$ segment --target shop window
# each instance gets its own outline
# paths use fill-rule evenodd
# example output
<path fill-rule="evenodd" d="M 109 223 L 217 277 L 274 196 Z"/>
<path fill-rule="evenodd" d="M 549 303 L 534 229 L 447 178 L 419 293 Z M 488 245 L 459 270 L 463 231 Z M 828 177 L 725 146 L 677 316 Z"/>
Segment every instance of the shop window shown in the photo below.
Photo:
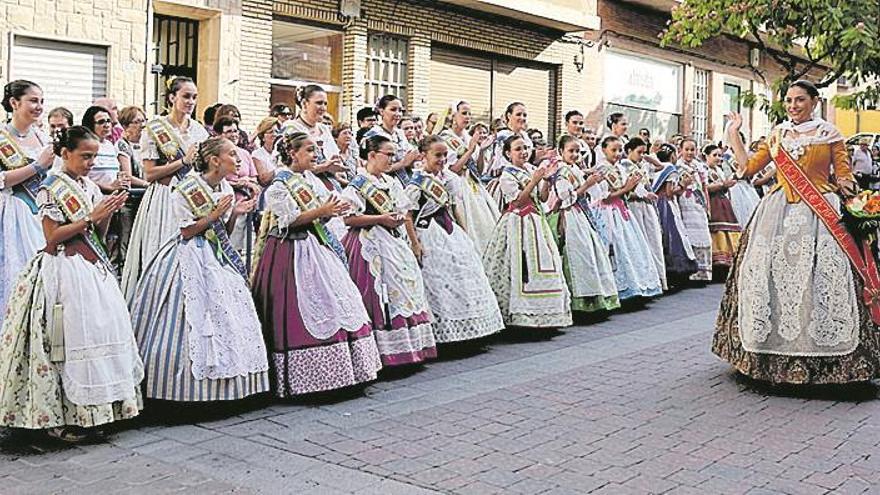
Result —
<path fill-rule="evenodd" d="M 386 94 L 393 94 L 405 102 L 407 101 L 407 72 L 408 44 L 406 39 L 380 34 L 370 34 L 368 40 L 368 50 L 366 64 L 366 86 L 364 94 L 366 104 L 372 104 Z"/>
<path fill-rule="evenodd" d="M 328 93 L 328 113 L 338 120 L 342 78 L 342 33 L 327 29 L 281 21 L 273 21 L 272 55 L 271 104 L 285 103 L 294 109 L 296 91 L 302 86 L 313 84 L 320 86 Z"/>
<path fill-rule="evenodd" d="M 663 136 L 668 138 L 681 132 L 681 115 L 672 113 L 612 103 L 608 103 L 605 108 L 605 115 L 609 115 L 617 112 L 622 113 L 626 116 L 629 123 L 629 136 L 636 136 L 639 129 L 646 128 L 650 130 L 652 136 Z M 602 129 L 603 132 L 608 129 Z"/>
<path fill-rule="evenodd" d="M 188 77 L 197 83 L 197 75 L 199 21 L 190 19 L 156 14 L 154 18 L 153 29 L 153 43 L 155 55 L 155 63 L 161 67 L 161 72 L 154 75 L 155 79 L 155 92 L 151 110 L 158 115 L 163 109 L 167 81 L 176 77 Z"/>
<path fill-rule="evenodd" d="M 709 105 L 709 72 L 701 69 L 696 69 L 694 74 L 693 97 L 692 130 L 692 136 L 701 147 L 707 137 Z"/>

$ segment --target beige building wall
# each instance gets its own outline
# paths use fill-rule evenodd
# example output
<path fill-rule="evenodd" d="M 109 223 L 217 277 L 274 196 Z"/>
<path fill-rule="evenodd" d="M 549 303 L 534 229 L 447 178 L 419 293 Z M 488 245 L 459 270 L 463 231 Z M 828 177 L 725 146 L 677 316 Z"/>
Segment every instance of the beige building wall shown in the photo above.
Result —
<path fill-rule="evenodd" d="M 107 94 L 118 101 L 120 106 L 125 103 L 143 104 L 145 91 L 145 81 L 147 10 L 147 0 L 112 0 L 90 1 L 58 0 L 1 0 L 0 6 L 0 81 L 9 81 L 10 71 L 10 45 L 11 35 L 21 35 L 52 40 L 108 47 L 108 69 Z M 59 77 L 63 77 L 64 66 L 58 66 Z M 46 64 L 57 63 L 47 59 Z"/>

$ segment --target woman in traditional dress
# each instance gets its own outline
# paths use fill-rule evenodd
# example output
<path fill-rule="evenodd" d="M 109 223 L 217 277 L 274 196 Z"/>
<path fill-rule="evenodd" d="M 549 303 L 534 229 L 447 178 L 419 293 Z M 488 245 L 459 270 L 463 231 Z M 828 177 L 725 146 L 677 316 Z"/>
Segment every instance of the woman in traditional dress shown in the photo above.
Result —
<path fill-rule="evenodd" d="M 605 220 L 610 257 L 613 263 L 618 296 L 621 301 L 636 297 L 654 297 L 662 292 L 661 280 L 645 236 L 623 199 L 641 183 L 641 176 L 638 172 L 630 176 L 619 162 L 622 148 L 621 142 L 616 136 L 609 136 L 604 138 L 600 144 L 605 162 L 601 162 L 600 169 L 606 179 L 599 184 L 599 189 L 593 200 L 598 202 Z"/>
<path fill-rule="evenodd" d="M 296 93 L 297 103 L 301 109 L 298 116 L 285 124 L 285 130 L 296 132 L 304 132 L 317 144 L 317 162 L 312 174 L 318 177 L 327 189 L 331 191 L 341 191 L 341 186 L 337 174 L 344 175 L 348 171 L 340 154 L 340 150 L 332 134 L 332 128 L 323 122 L 324 116 L 327 115 L 328 101 L 327 93 L 319 86 L 312 84 L 303 87 Z"/>
<path fill-rule="evenodd" d="M 624 145 L 625 158 L 620 161 L 628 176 L 636 174 L 641 177 L 641 181 L 626 198 L 627 206 L 643 233 L 647 242 L 655 265 L 660 276 L 661 285 L 664 290 L 668 288 L 663 251 L 662 231 L 655 204 L 657 200 L 656 194 L 651 191 L 652 178 L 655 167 L 646 161 L 644 157 L 647 151 L 647 145 L 640 137 L 634 137 Z"/>
<path fill-rule="evenodd" d="M 848 233 L 837 225 L 841 196 L 850 197 L 856 188 L 843 135 L 831 124 L 812 115 L 819 100 L 819 92 L 811 82 L 797 81 L 788 88 L 784 102 L 789 119 L 778 125 L 752 158 L 748 158 L 745 147 L 738 134 L 743 117 L 731 113 L 728 136 L 740 166 L 738 176 L 749 177 L 760 171 L 772 160 L 777 164 L 777 185 L 760 203 L 742 237 L 722 301 L 713 342 L 713 352 L 733 365 L 739 372 L 752 378 L 776 383 L 821 384 L 867 381 L 880 376 L 880 334 L 877 330 L 876 302 L 867 307 L 863 297 L 865 284 L 875 293 L 876 283 L 863 284 L 860 273 L 875 274 L 860 261 L 857 244 Z M 853 259 L 841 248 L 841 244 L 853 247 Z M 833 234 L 826 225 L 835 227 Z"/>
<path fill-rule="evenodd" d="M 677 168 L 673 163 L 677 160 L 675 148 L 671 144 L 663 143 L 657 153 L 657 157 L 664 166 L 655 176 L 652 186 L 652 190 L 657 196 L 656 206 L 661 227 L 666 276 L 669 286 L 682 286 L 697 270 L 696 258 L 686 232 L 678 203 L 678 198 L 683 190 L 679 185 L 679 176 Z"/>
<path fill-rule="evenodd" d="M 3 322 L 7 299 L 18 276 L 33 256 L 46 244 L 36 215 L 38 210 L 36 195 L 43 177 L 55 160 L 49 140 L 35 124 L 40 120 L 43 110 L 43 94 L 41 88 L 31 81 L 16 80 L 5 85 L 2 105 L 6 112 L 12 116 L 11 121 L 0 128 L 0 148 L 7 150 L 0 154 L 0 327 Z"/>
<path fill-rule="evenodd" d="M 197 89 L 193 81 L 185 76 L 169 80 L 166 102 L 169 106 L 169 115 L 156 117 L 147 123 L 141 145 L 145 178 L 150 184 L 142 200 L 135 218 L 122 277 L 122 288 L 127 298 L 131 297 L 145 267 L 165 243 L 180 231 L 172 211 L 171 196 L 172 186 L 191 172 L 198 145 L 210 136 L 202 125 L 190 117 L 196 105 Z"/>
<path fill-rule="evenodd" d="M 471 109 L 469 103 L 463 101 L 453 102 L 450 108 L 452 115 L 452 126 L 441 133 L 449 151 L 447 161 L 448 169 L 461 177 L 461 201 L 456 206 L 457 214 L 464 229 L 476 245 L 478 253 L 482 254 L 491 236 L 500 215 L 497 205 L 482 183 L 483 170 L 481 166 L 483 161 L 480 156 L 482 150 L 490 145 L 491 139 L 485 134 L 484 125 L 472 136 L 467 132 L 471 122 Z"/>
<path fill-rule="evenodd" d="M 709 226 L 712 242 L 712 261 L 713 267 L 729 268 L 738 246 L 741 229 L 734 212 L 729 193 L 738 181 L 723 174 L 721 150 L 717 145 L 707 145 L 703 151 L 708 169 L 707 179 L 707 190 L 709 194 L 710 215 Z"/>
<path fill-rule="evenodd" d="M 592 312 L 602 310 L 612 310 L 620 306 L 613 270 L 606 246 L 586 213 L 588 208 L 587 191 L 605 178 L 597 171 L 587 177 L 577 163 L 581 158 L 581 141 L 571 135 L 564 135 L 559 139 L 558 150 L 562 162 L 556 173 L 550 178 L 556 199 L 554 212 L 550 214 L 548 219 L 562 257 L 564 274 L 571 296 L 572 311 Z"/>
<path fill-rule="evenodd" d="M 448 157 L 448 149 L 443 138 L 434 135 L 424 137 L 419 149 L 423 156 L 423 169 L 416 171 L 405 191 L 410 201 L 417 239 L 415 253 L 419 252 L 427 298 L 434 318 L 433 328 L 436 341 L 441 344 L 479 339 L 498 332 L 504 328 L 502 317 L 475 245 L 460 226 L 453 221 L 450 209 L 461 200 L 461 180 L 445 167 Z"/>
<path fill-rule="evenodd" d="M 387 172 L 399 179 L 403 187 L 408 183 L 413 165 L 419 155 L 418 150 L 411 145 L 399 125 L 403 115 L 403 104 L 397 96 L 391 95 L 385 95 L 376 102 L 375 110 L 380 119 L 378 123 L 365 133 L 361 141 L 372 136 L 381 136 L 391 141 L 395 148 L 395 154 L 392 158 L 391 170 Z"/>
<path fill-rule="evenodd" d="M 376 379 L 381 364 L 370 322 L 359 291 L 348 275 L 344 253 L 338 239 L 325 227 L 326 219 L 343 215 L 349 204 L 329 193 L 311 170 L 316 164 L 319 153 L 316 143 L 305 133 L 295 133 L 284 137 L 278 148 L 281 165 L 266 193 L 266 211 L 275 218 L 254 276 L 253 293 L 265 340 L 270 352 L 274 393 L 281 398 L 342 388 Z"/>
<path fill-rule="evenodd" d="M 504 149 L 504 142 L 511 136 L 518 136 L 522 141 L 527 157 L 527 162 L 534 152 L 535 146 L 528 134 L 527 110 L 524 104 L 520 102 L 512 102 L 506 108 L 501 121 L 504 127 L 495 133 L 492 156 L 492 162 L 488 173 L 494 178 L 487 185 L 488 191 L 495 201 L 499 211 L 503 212 L 507 207 L 504 195 L 499 188 L 499 178 L 503 169 L 511 163 L 506 157 Z"/>
<path fill-rule="evenodd" d="M 343 192 L 343 196 L 352 206 L 353 214 L 344 218 L 349 230 L 343 241 L 349 264 L 349 273 L 360 291 L 372 324 L 383 365 L 387 367 L 417 363 L 437 357 L 435 338 L 432 328 L 432 316 L 428 306 L 422 274 L 414 251 L 420 248 L 411 217 L 408 213 L 410 204 L 400 181 L 389 175 L 395 155 L 395 145 L 387 138 L 381 135 L 365 137 L 361 149 L 361 158 L 366 161 L 365 169 L 356 176 Z M 406 231 L 402 232 L 400 227 L 405 225 Z"/>
<path fill-rule="evenodd" d="M 538 328 L 546 327 L 555 328 L 572 325 L 570 297 L 563 273 L 562 261 L 549 225 L 544 216 L 542 203 L 549 198 L 550 182 L 543 180 L 555 174 L 555 164 L 545 163 L 531 171 L 527 162 L 530 151 L 520 134 L 509 134 L 502 143 L 503 158 L 508 164 L 502 170 L 498 182 L 498 189 L 508 207 L 497 224 L 492 238 L 483 255 L 483 264 L 507 326 Z"/>
<path fill-rule="evenodd" d="M 87 178 L 99 149 L 99 138 L 85 127 L 75 126 L 64 130 L 57 144 L 58 152 L 63 160 L 62 170 L 53 174 L 41 185 L 37 196 L 46 244 L 45 250 L 34 257 L 23 272 L 12 295 L 0 342 L 0 424 L 9 427 L 32 429 L 50 429 L 49 434 L 65 441 L 82 440 L 91 433 L 85 429 L 137 416 L 142 404 L 139 389 L 143 371 L 126 305 L 101 241 L 111 216 L 125 204 L 127 193 L 123 191 L 103 198 L 98 186 Z"/>
<path fill-rule="evenodd" d="M 131 315 L 146 370 L 146 397 L 153 399 L 187 402 L 234 400 L 269 390 L 267 354 L 254 304 L 246 281 L 247 271 L 241 258 L 228 238 L 237 217 L 253 210 L 256 199 L 235 203 L 232 188 L 223 178 L 236 170 L 238 158 L 236 145 L 221 136 L 206 140 L 197 146 L 194 163 L 196 173 L 189 174 L 176 184 L 169 200 L 179 234 L 167 241 L 144 271 L 143 275 L 130 300 Z"/>
<path fill-rule="evenodd" d="M 709 229 L 708 214 L 708 196 L 706 192 L 707 173 L 706 166 L 696 157 L 697 147 L 695 140 L 686 137 L 681 143 L 681 156 L 677 163 L 680 180 L 680 185 L 684 187 L 684 191 L 678 198 L 682 216 L 686 231 L 697 260 L 698 272 L 691 276 L 691 280 L 708 281 L 712 280 L 712 242 Z"/>

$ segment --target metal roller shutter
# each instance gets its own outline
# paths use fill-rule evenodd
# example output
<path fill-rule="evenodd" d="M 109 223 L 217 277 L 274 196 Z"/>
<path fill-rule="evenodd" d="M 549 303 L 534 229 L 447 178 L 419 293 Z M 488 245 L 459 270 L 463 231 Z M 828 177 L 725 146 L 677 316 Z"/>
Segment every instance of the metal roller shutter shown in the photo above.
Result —
<path fill-rule="evenodd" d="M 440 112 L 454 100 L 465 100 L 470 104 L 474 121 L 481 121 L 488 124 L 491 119 L 492 62 L 491 58 L 469 55 L 442 48 L 433 48 L 431 56 L 430 77 L 431 84 L 429 96 L 429 107 L 432 112 Z"/>
<path fill-rule="evenodd" d="M 555 94 L 553 77 L 550 69 L 528 67 L 505 61 L 496 61 L 494 65 L 493 96 L 493 106 L 495 114 L 501 115 L 509 103 L 516 101 L 524 103 L 528 114 L 528 127 L 541 130 L 546 138 L 553 136 L 554 130 L 550 128 L 556 117 L 550 114 L 555 112 Z"/>
<path fill-rule="evenodd" d="M 13 42 L 10 73 L 11 79 L 26 79 L 39 84 L 43 90 L 46 111 L 57 106 L 63 106 L 74 112 L 76 122 L 95 99 L 107 95 L 107 47 L 70 43 L 27 37 L 15 36 Z"/>

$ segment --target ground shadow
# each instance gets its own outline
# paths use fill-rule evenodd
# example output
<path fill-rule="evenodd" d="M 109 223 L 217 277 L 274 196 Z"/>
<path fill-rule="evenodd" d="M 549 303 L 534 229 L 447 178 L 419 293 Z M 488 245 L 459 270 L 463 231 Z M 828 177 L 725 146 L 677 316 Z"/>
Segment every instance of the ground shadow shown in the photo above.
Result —
<path fill-rule="evenodd" d="M 846 384 L 810 385 L 775 384 L 763 381 L 755 380 L 738 372 L 732 372 L 733 378 L 737 383 L 752 391 L 763 395 L 838 402 L 863 402 L 877 399 L 880 394 L 880 386 L 873 382 L 858 382 Z"/>

